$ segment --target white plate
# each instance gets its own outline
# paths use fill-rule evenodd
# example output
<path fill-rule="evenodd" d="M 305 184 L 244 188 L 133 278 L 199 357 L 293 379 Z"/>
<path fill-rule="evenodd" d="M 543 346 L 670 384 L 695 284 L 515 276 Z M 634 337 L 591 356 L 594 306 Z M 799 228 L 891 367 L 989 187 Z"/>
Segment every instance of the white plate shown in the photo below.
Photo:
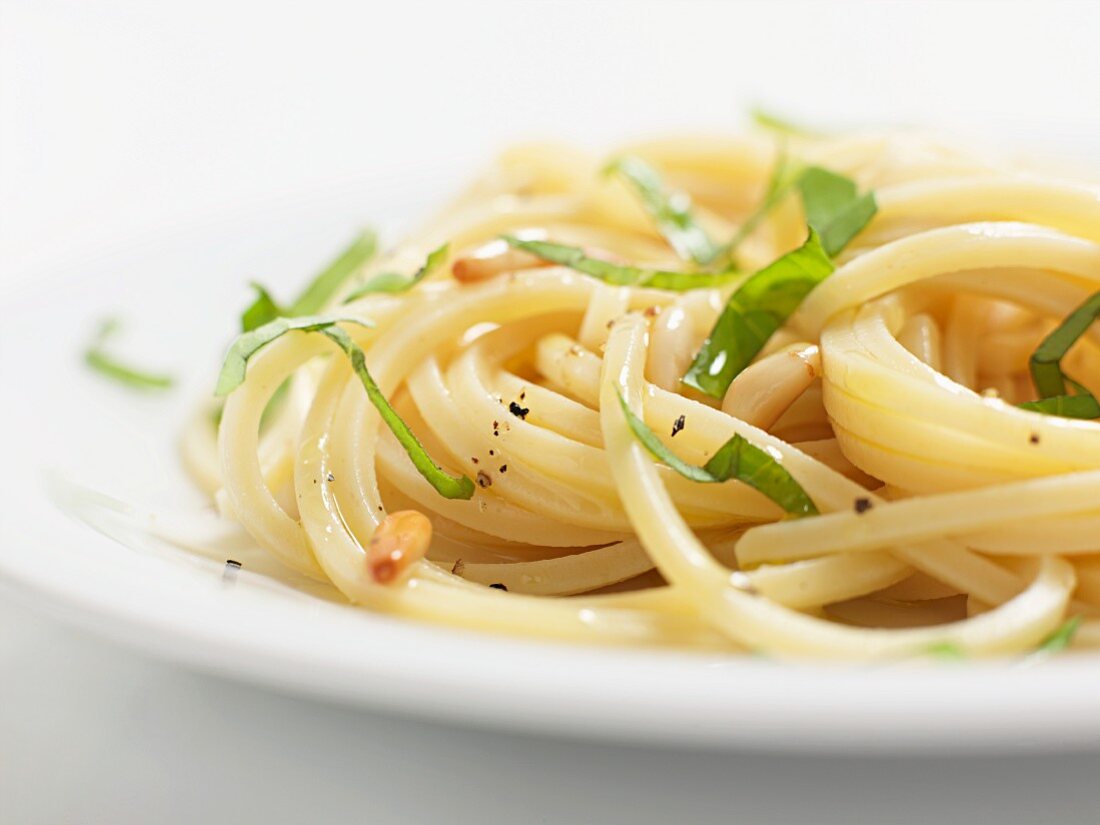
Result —
<path fill-rule="evenodd" d="M 406 213 L 411 203 L 430 203 L 439 186 L 404 187 L 401 205 L 382 197 L 378 188 L 315 197 L 144 239 L 121 252 L 96 256 L 68 250 L 51 270 L 4 298 L 0 371 L 4 389 L 3 535 L 0 544 L 0 580 L 14 595 L 92 630 L 156 655 L 233 677 L 307 694 L 447 720 L 587 737 L 787 751 L 908 752 L 1087 748 L 1100 744 L 1100 656 L 1076 655 L 1027 667 L 1014 663 L 866 666 L 782 665 L 760 659 L 584 648 L 465 633 L 392 619 L 296 592 L 247 568 L 227 583 L 224 565 L 165 545 L 135 532 L 117 542 L 64 515 L 47 496 L 47 479 L 73 481 L 139 506 L 179 509 L 202 504 L 178 468 L 175 436 L 194 399 L 211 385 L 215 364 L 245 300 L 245 278 L 258 277 L 287 290 L 350 234 L 368 203 L 378 216 Z M 164 396 L 138 396 L 89 374 L 78 361 L 81 344 L 102 314 L 122 314 L 129 322 L 119 346 L 150 364 L 172 366 L 184 385 Z"/>

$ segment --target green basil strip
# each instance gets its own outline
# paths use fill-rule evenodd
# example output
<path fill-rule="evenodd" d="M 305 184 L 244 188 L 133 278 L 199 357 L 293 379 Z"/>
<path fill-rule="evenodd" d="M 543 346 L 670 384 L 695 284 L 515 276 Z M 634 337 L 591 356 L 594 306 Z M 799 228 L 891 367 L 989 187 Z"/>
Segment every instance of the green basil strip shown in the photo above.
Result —
<path fill-rule="evenodd" d="M 339 322 L 350 323 L 368 327 L 374 325 L 369 321 L 352 317 L 326 316 L 305 316 L 294 318 L 278 318 L 260 327 L 242 334 L 234 341 L 226 355 L 217 383 L 215 392 L 218 397 L 228 395 L 245 381 L 247 364 L 251 357 L 262 348 L 287 332 L 296 330 L 306 332 L 317 331 Z"/>
<path fill-rule="evenodd" d="M 1082 419 L 1093 419 L 1100 418 L 1100 404 L 1095 397 L 1087 393 L 1080 395 L 1061 395 L 1050 397 L 1035 401 L 1020 403 L 1018 407 L 1025 410 L 1067 418 Z"/>
<path fill-rule="evenodd" d="M 735 377 L 748 366 L 774 333 L 784 324 L 810 291 L 834 271 L 833 263 L 822 247 L 819 237 L 812 228 L 807 241 L 799 248 L 781 257 L 749 278 L 733 293 L 683 379 L 684 383 L 714 398 L 722 398 Z"/>
<path fill-rule="evenodd" d="M 1090 394 L 1088 389 L 1084 385 L 1065 374 L 1064 378 L 1066 382 L 1076 395 L 1086 395 Z"/>
<path fill-rule="evenodd" d="M 619 173 L 631 184 L 639 196 L 645 209 L 654 220 L 660 232 L 681 258 L 703 265 L 711 264 L 722 248 L 712 240 L 698 223 L 691 210 L 691 199 L 686 193 L 678 191 L 670 192 L 665 189 L 660 174 L 644 160 L 635 156 L 625 156 L 612 161 L 605 169 L 605 174 Z"/>
<path fill-rule="evenodd" d="M 1076 615 L 1067 620 L 1048 636 L 1036 649 L 1045 653 L 1052 653 L 1059 652 L 1069 647 L 1083 620 L 1081 615 Z"/>
<path fill-rule="evenodd" d="M 378 274 L 356 289 L 346 297 L 343 303 L 347 304 L 371 293 L 387 293 L 394 294 L 406 292 L 414 287 L 421 281 L 433 273 L 448 259 L 450 244 L 444 244 L 430 253 L 427 257 L 425 264 L 421 266 L 413 276 L 407 277 L 398 273 L 387 272 Z"/>
<path fill-rule="evenodd" d="M 281 307 L 263 285 L 254 281 L 251 285 L 257 294 L 252 304 L 241 314 L 241 330 L 246 333 L 257 329 L 281 317 L 292 317 L 310 314 L 326 304 L 342 283 L 368 260 L 374 253 L 378 239 L 373 231 L 364 230 L 345 251 L 308 285 L 291 307 Z M 273 395 L 264 411 L 261 421 L 261 431 L 267 427 L 288 396 L 291 379 L 287 378 Z M 220 420 L 220 408 L 215 425 Z"/>
<path fill-rule="evenodd" d="M 175 383 L 171 376 L 147 371 L 125 364 L 107 353 L 102 346 L 120 329 L 120 323 L 115 319 L 108 319 L 102 322 L 92 342 L 84 353 L 84 360 L 87 366 L 104 376 L 135 389 L 148 390 L 161 390 L 169 388 Z"/>
<path fill-rule="evenodd" d="M 929 644 L 923 651 L 926 655 L 945 660 L 961 660 L 967 658 L 965 652 L 957 644 L 946 641 Z"/>
<path fill-rule="evenodd" d="M 1100 291 L 1091 296 L 1075 310 L 1054 330 L 1043 340 L 1030 359 L 1030 370 L 1033 382 L 1041 398 L 1048 398 L 1066 394 L 1066 378 L 1061 368 L 1061 360 L 1073 345 L 1100 316 Z"/>
<path fill-rule="evenodd" d="M 256 298 L 243 312 L 240 319 L 242 332 L 247 332 L 255 329 L 281 316 L 285 316 L 289 313 L 278 305 L 278 304 L 262 284 L 253 281 L 250 286 L 256 291 Z"/>
<path fill-rule="evenodd" d="M 382 419 L 408 454 L 413 464 L 423 477 L 444 497 L 450 499 L 470 499 L 475 491 L 474 481 L 465 476 L 452 476 L 436 464 L 410 429 L 389 403 L 367 370 L 364 353 L 352 340 L 346 332 L 338 327 L 330 325 L 317 331 L 334 341 L 347 355 L 369 398 Z"/>
<path fill-rule="evenodd" d="M 801 486 L 770 451 L 754 445 L 740 435 L 735 435 L 719 448 L 713 456 L 701 467 L 685 462 L 668 449 L 648 425 L 632 412 L 620 393 L 619 401 L 629 426 L 642 445 L 656 458 L 684 477 L 699 483 L 720 483 L 733 479 L 743 482 L 765 495 L 788 513 L 799 517 L 819 514 L 816 506 Z"/>
<path fill-rule="evenodd" d="M 809 237 L 801 247 L 781 257 L 749 278 L 733 293 L 682 381 L 714 398 L 722 398 L 735 377 L 748 366 L 774 333 L 783 326 L 809 292 L 835 270 L 831 256 L 842 249 L 866 224 L 878 209 L 872 192 L 859 197 L 855 182 L 819 167 L 808 167 L 799 174 L 797 184 L 803 200 L 809 226 Z"/>
<path fill-rule="evenodd" d="M 741 224 L 734 236 L 724 249 L 726 255 L 732 258 L 740 244 L 758 227 L 760 223 L 797 183 L 802 170 L 801 165 L 790 158 L 785 148 L 780 145 L 777 157 L 770 176 L 760 205 Z"/>
<path fill-rule="evenodd" d="M 674 291 L 683 291 L 720 286 L 742 277 L 741 273 L 735 270 L 728 270 L 714 273 L 700 272 L 680 272 L 648 269 L 613 263 L 589 257 L 580 248 L 544 241 L 527 241 L 506 235 L 501 238 L 514 248 L 525 251 L 547 261 L 565 266 L 613 285 L 643 286 Z"/>
<path fill-rule="evenodd" d="M 255 330 L 240 335 L 228 352 L 217 386 L 217 394 L 224 396 L 243 384 L 248 359 L 269 343 L 289 331 L 317 332 L 323 334 L 339 346 L 348 357 L 370 400 L 404 449 L 421 475 L 444 497 L 454 499 L 470 499 L 475 491 L 474 483 L 468 478 L 451 476 L 434 463 L 423 446 L 389 403 L 367 369 L 363 352 L 336 323 L 352 323 L 364 326 L 372 326 L 369 321 L 347 317 L 314 316 L 290 319 L 279 318 Z"/>
<path fill-rule="evenodd" d="M 761 107 L 753 107 L 749 113 L 752 122 L 759 127 L 784 135 L 806 137 L 819 136 L 823 133 L 795 123 L 784 117 L 768 111 Z"/>
<path fill-rule="evenodd" d="M 790 160 L 782 149 L 770 178 L 761 205 L 743 223 L 726 248 L 730 255 L 792 187 L 797 187 L 802 197 L 808 224 L 820 234 L 824 248 L 830 256 L 837 254 L 869 221 L 877 211 L 877 205 L 872 191 L 860 196 L 854 181 L 818 166 L 803 167 L 795 161 Z"/>
<path fill-rule="evenodd" d="M 355 239 L 335 260 L 310 283 L 289 308 L 291 316 L 310 315 L 318 312 L 328 303 L 344 282 L 366 263 L 374 255 L 377 245 L 377 236 L 372 230 L 364 230 Z"/>
<path fill-rule="evenodd" d="M 363 230 L 345 250 L 308 284 L 295 301 L 287 307 L 281 307 L 261 285 L 253 284 L 258 296 L 241 316 L 242 332 L 249 332 L 279 317 L 295 317 L 317 313 L 328 303 L 344 282 L 368 261 L 374 255 L 377 245 L 377 236 L 372 230 Z"/>
<path fill-rule="evenodd" d="M 835 256 L 864 228 L 878 210 L 873 191 L 860 196 L 854 181 L 820 167 L 812 166 L 803 170 L 798 179 L 798 185 L 803 201 L 808 224 L 820 235 L 823 248 L 828 255 Z"/>
<path fill-rule="evenodd" d="M 292 384 L 292 377 L 288 377 L 276 390 L 272 395 L 267 404 L 261 416 L 260 425 L 260 432 L 263 433 L 271 426 L 276 419 L 278 414 L 288 399 Z"/>

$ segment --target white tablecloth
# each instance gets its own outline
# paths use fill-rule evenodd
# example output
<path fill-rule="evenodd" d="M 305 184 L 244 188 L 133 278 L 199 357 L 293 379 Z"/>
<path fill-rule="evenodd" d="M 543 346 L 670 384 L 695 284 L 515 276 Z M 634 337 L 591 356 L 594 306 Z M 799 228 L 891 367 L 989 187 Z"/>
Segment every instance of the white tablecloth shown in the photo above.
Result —
<path fill-rule="evenodd" d="M 703 753 L 592 744 L 461 729 L 315 703 L 205 676 L 147 659 L 38 618 L 19 606 L 0 605 L 0 821 L 7 823 L 341 823 L 619 823 L 650 825 L 722 823 L 849 825 L 856 823 L 964 823 L 1093 825 L 1100 820 L 1100 754 L 983 758 L 870 759 Z"/>

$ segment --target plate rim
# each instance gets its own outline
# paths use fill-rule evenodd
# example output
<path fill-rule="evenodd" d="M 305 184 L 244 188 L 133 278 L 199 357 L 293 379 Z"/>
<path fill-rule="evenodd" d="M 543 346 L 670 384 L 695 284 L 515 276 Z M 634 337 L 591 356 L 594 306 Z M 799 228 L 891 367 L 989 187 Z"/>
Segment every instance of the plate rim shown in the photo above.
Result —
<path fill-rule="evenodd" d="M 0 593 L 69 624 L 162 659 L 289 692 L 364 707 L 477 726 L 588 739 L 695 747 L 799 753 L 927 753 L 1032 752 L 1100 749 L 1100 654 L 1076 654 L 1031 668 L 1011 668 L 1002 662 L 976 662 L 942 667 L 788 664 L 705 654 L 581 646 L 443 628 L 332 604 L 302 612 L 326 615 L 328 608 L 356 614 L 355 625 L 372 628 L 369 642 L 349 645 L 364 656 L 386 650 L 387 658 L 338 663 L 339 651 L 301 645 L 299 628 L 276 621 L 288 634 L 281 640 L 254 634 L 242 639 L 224 634 L 224 627 L 254 619 L 256 605 L 206 598 L 209 612 L 182 622 L 167 607 L 183 607 L 171 595 L 173 583 L 184 580 L 166 560 L 149 555 L 138 565 L 154 571 L 164 603 L 111 598 L 120 576 L 103 562 L 134 551 L 84 527 L 59 526 L 66 516 L 51 505 L 48 524 L 31 524 L 31 512 L 43 513 L 43 486 L 11 482 L 0 545 Z M 217 231 L 206 220 L 101 256 L 100 267 L 152 259 L 170 242 Z M 43 299 L 43 291 L 73 276 L 74 251 L 66 250 L 55 267 L 35 268 L 53 274 L 2 292 L 4 308 L 11 311 Z M 301 210 L 284 209 L 287 224 L 323 209 L 324 195 L 301 198 Z M 102 564 L 90 574 L 65 567 L 90 549 Z M 265 209 L 256 208 L 244 219 L 275 233 Z M 328 628 L 346 633 L 348 621 L 325 619 Z M 450 693 L 442 697 L 433 683 L 444 682 Z M 428 661 L 445 664 L 433 674 Z"/>

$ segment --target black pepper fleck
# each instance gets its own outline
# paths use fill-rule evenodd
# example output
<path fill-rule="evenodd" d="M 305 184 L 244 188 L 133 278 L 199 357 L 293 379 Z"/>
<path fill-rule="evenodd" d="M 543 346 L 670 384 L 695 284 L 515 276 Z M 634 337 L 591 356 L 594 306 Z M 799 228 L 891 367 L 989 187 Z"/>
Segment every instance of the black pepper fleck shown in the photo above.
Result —
<path fill-rule="evenodd" d="M 1032 432 L 1029 437 L 1029 442 L 1034 445 L 1039 444 L 1040 442 L 1040 437 L 1038 433 Z"/>
<path fill-rule="evenodd" d="M 236 560 L 229 559 L 225 562 L 227 567 L 231 567 L 237 569 L 242 569 L 242 563 Z"/>
<path fill-rule="evenodd" d="M 858 514 L 862 514 L 871 509 L 873 505 L 869 498 L 861 497 L 855 500 L 854 505 L 854 511 Z"/>
<path fill-rule="evenodd" d="M 502 583 L 494 583 L 489 585 L 490 588 L 500 590 L 507 592 L 508 588 Z"/>
<path fill-rule="evenodd" d="M 509 412 L 518 417 L 523 421 L 530 412 L 529 408 L 522 407 L 514 401 L 509 403 Z"/>
<path fill-rule="evenodd" d="M 331 483 L 335 481 L 335 478 L 333 473 L 329 472 L 327 475 L 327 480 L 330 484 Z"/>
<path fill-rule="evenodd" d="M 482 470 L 477 473 L 477 482 L 480 487 L 485 488 L 491 486 L 492 480 L 490 476 Z"/>
<path fill-rule="evenodd" d="M 507 469 L 507 464 L 504 464 L 499 467 L 499 472 L 503 474 L 504 473 L 506 473 Z"/>
<path fill-rule="evenodd" d="M 479 459 L 475 457 L 471 457 L 471 459 L 472 463 L 476 465 L 479 464 Z"/>
<path fill-rule="evenodd" d="M 671 437 L 675 437 L 679 432 L 683 430 L 685 426 L 686 416 L 681 414 L 674 422 L 671 432 Z"/>

